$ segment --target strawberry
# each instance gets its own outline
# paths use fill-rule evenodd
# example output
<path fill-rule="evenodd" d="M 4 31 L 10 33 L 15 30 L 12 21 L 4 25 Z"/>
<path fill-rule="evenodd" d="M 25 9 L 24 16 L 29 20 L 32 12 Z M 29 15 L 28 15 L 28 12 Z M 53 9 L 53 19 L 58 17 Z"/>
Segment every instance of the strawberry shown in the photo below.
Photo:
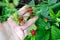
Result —
<path fill-rule="evenodd" d="M 32 30 L 31 33 L 33 37 L 36 33 L 35 30 Z"/>
<path fill-rule="evenodd" d="M 20 23 L 19 24 L 19 25 L 23 25 L 24 24 L 23 19 L 23 17 L 22 17 L 18 19 Z"/>
<path fill-rule="evenodd" d="M 28 7 L 28 12 L 32 13 L 30 12 L 32 12 L 32 7 Z"/>
<path fill-rule="evenodd" d="M 20 23 L 22 20 L 23 22 L 23 17 L 19 18 Z"/>

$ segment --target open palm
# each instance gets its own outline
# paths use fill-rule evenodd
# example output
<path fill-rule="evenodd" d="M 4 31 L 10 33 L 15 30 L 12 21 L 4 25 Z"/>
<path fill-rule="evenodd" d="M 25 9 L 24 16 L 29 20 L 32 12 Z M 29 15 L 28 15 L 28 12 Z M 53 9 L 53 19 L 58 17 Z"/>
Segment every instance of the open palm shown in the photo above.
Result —
<path fill-rule="evenodd" d="M 24 25 L 20 26 L 15 23 L 13 19 L 13 16 L 9 17 L 7 21 L 3 23 L 3 27 L 4 25 L 6 30 L 7 28 L 10 32 L 10 33 L 7 32 L 9 36 L 10 34 L 10 40 L 14 40 L 12 39 L 17 40 L 18 40 L 19 37 L 20 40 L 24 40 L 24 39 L 27 34 L 27 29 L 39 18 L 36 16 L 28 20 Z M 19 10 L 19 14 L 23 16 L 23 17 L 27 16 L 28 18 L 30 15 L 30 13 L 25 11 L 27 10 L 25 8 L 28 6 L 25 6 L 23 7 Z M 16 37 L 16 39 L 12 38 L 15 37 Z M 8 29 L 8 27 L 9 27 L 9 28 Z M 11 30 L 9 30 L 9 29 L 10 29 Z M 17 37 L 18 37 L 18 38 L 17 39 Z"/>

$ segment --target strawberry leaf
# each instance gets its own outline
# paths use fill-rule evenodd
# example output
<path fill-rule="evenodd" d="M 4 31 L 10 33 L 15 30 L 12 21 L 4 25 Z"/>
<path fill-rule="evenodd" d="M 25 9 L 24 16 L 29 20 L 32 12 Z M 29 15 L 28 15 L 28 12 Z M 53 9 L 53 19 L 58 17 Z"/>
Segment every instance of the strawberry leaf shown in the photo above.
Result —
<path fill-rule="evenodd" d="M 49 8 L 49 13 L 51 17 L 52 18 L 56 18 L 56 16 L 51 8 L 50 10 Z"/>
<path fill-rule="evenodd" d="M 17 6 L 20 0 L 13 0 L 14 5 Z"/>
<path fill-rule="evenodd" d="M 56 17 L 59 17 L 60 15 L 60 9 L 56 15 Z"/>
<path fill-rule="evenodd" d="M 60 38 L 60 28 L 59 30 L 56 26 L 52 26 L 51 31 L 52 40 L 59 40 Z"/>
<path fill-rule="evenodd" d="M 48 0 L 48 3 L 51 4 L 56 3 L 58 1 L 56 0 Z"/>
<path fill-rule="evenodd" d="M 34 0 L 32 0 L 28 5 L 32 7 L 35 7 L 35 3 Z"/>
<path fill-rule="evenodd" d="M 60 18 L 56 18 L 56 21 L 59 22 L 60 22 Z"/>

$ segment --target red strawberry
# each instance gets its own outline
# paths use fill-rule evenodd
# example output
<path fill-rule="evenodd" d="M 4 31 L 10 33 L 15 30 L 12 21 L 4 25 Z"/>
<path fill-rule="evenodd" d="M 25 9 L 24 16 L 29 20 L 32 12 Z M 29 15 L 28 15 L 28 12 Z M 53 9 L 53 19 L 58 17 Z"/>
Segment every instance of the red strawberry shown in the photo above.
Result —
<path fill-rule="evenodd" d="M 30 12 L 32 12 L 32 7 L 28 7 L 28 12 L 32 13 Z"/>
<path fill-rule="evenodd" d="M 24 25 L 23 18 L 24 17 L 22 17 L 18 19 L 20 23 L 18 24 L 20 25 Z"/>
<path fill-rule="evenodd" d="M 36 33 L 35 30 L 32 30 L 31 33 L 33 37 Z"/>
<path fill-rule="evenodd" d="M 22 20 L 23 22 L 23 17 L 19 18 L 20 23 Z"/>

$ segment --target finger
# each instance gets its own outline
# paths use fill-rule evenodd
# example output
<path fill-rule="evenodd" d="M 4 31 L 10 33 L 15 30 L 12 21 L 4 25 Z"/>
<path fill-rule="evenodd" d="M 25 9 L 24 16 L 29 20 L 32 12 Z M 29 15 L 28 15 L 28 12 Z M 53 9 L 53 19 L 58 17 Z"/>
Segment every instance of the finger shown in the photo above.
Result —
<path fill-rule="evenodd" d="M 12 15 L 9 19 L 8 17 L 8 21 L 7 21 L 10 26 L 14 28 L 17 26 L 18 26 L 14 21 Z"/>
<path fill-rule="evenodd" d="M 25 17 L 29 17 L 30 15 L 30 13 L 28 11 L 27 13 L 22 16 Z"/>
<path fill-rule="evenodd" d="M 35 22 L 38 18 L 37 16 L 33 18 L 32 18 L 25 23 L 24 26 L 26 26 L 22 29 L 25 30 L 26 29 Z"/>
<path fill-rule="evenodd" d="M 23 6 L 20 10 L 19 8 L 18 14 L 19 12 L 19 15 L 24 15 L 22 14 L 26 13 L 27 10 L 25 9 L 29 6 L 27 5 Z"/>
<path fill-rule="evenodd" d="M 38 18 L 36 15 L 34 18 L 32 18 L 25 23 L 26 26 L 29 26 L 35 22 Z"/>

